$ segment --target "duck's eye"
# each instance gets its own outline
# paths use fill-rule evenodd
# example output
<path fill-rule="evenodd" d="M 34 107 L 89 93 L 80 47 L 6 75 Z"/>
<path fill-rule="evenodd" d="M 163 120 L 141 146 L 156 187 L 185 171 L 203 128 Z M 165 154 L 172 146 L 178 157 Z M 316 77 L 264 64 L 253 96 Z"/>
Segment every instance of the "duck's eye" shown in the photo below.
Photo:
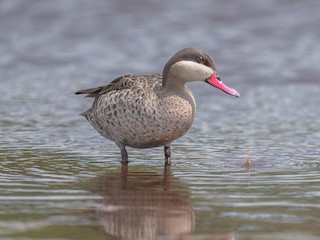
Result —
<path fill-rule="evenodd" d="M 204 62 L 204 58 L 201 56 L 200 55 L 197 59 L 197 62 L 203 64 Z"/>

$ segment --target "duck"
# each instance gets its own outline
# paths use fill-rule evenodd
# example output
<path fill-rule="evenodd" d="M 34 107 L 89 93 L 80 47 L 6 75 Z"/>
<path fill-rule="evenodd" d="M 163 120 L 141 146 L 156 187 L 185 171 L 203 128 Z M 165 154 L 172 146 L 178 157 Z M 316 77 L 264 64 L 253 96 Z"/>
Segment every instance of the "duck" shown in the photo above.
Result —
<path fill-rule="evenodd" d="M 198 81 L 205 82 L 214 87 L 232 96 L 239 98 L 240 94 L 235 89 L 228 87 L 225 83 L 220 80 L 213 60 L 208 53 L 200 49 L 189 47 L 180 50 L 173 55 L 165 65 L 162 74 L 128 75 L 121 76 L 113 80 L 109 84 L 93 88 L 79 90 L 74 94 L 85 94 L 85 97 L 94 98 L 92 107 L 80 115 L 84 116 L 87 120 L 98 133 L 104 137 L 114 142 L 119 147 L 121 154 L 121 163 L 125 165 L 128 164 L 128 155 L 126 147 L 139 148 L 151 148 L 163 146 L 165 159 L 164 164 L 171 165 L 171 143 L 186 134 L 191 127 L 195 117 L 196 103 L 191 91 L 185 84 L 194 81 Z"/>

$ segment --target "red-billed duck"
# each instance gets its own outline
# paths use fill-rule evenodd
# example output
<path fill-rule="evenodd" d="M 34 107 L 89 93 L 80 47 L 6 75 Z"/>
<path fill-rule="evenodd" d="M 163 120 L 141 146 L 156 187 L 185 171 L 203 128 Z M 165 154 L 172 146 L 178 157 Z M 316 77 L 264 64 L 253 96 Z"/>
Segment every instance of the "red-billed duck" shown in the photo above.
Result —
<path fill-rule="evenodd" d="M 190 48 L 184 48 L 173 55 L 166 64 L 162 74 L 132 75 L 127 75 L 119 77 L 114 80 L 109 84 L 104 86 L 77 91 L 75 94 L 86 94 L 86 97 L 92 97 L 94 100 L 92 107 L 81 115 L 85 116 L 90 123 L 102 136 L 115 142 L 121 150 L 122 164 L 128 164 L 128 155 L 126 150 L 126 146 L 137 148 L 148 148 L 164 146 L 165 164 L 170 164 L 171 158 L 171 143 L 182 136 L 190 129 L 194 119 L 196 106 L 194 98 L 190 90 L 185 86 L 187 82 L 196 81 L 203 81 L 221 90 L 226 93 L 236 97 L 241 97 L 238 92 L 224 84 L 218 77 L 215 66 L 212 59 L 209 54 L 200 49 Z"/>

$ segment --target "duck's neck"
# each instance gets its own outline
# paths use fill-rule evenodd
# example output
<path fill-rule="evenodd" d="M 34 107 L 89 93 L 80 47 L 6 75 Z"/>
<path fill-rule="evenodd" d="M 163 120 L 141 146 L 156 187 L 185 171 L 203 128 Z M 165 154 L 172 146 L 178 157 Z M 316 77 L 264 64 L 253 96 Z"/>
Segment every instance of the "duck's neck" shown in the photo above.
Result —
<path fill-rule="evenodd" d="M 173 79 L 168 78 L 170 77 L 163 76 L 162 85 L 162 90 L 169 92 L 185 92 L 185 82 L 175 78 Z"/>
<path fill-rule="evenodd" d="M 162 87 L 161 87 L 159 92 L 158 93 L 161 98 L 165 98 L 168 96 L 178 96 L 186 100 L 192 105 L 195 107 L 195 104 L 194 99 L 190 90 L 186 87 L 184 82 L 178 81 L 174 81 L 168 80 L 170 81 L 163 81 Z"/>

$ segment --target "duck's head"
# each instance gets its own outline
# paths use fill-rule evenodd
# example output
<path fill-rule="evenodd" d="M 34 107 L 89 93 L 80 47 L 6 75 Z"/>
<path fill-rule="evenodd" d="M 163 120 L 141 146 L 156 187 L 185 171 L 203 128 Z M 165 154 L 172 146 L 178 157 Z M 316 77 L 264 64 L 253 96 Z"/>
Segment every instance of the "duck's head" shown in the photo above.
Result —
<path fill-rule="evenodd" d="M 167 63 L 164 68 L 163 75 L 163 86 L 168 88 L 175 87 L 181 87 L 186 83 L 192 81 L 204 81 L 228 94 L 236 97 L 240 97 L 240 94 L 236 90 L 229 87 L 221 81 L 217 74 L 215 66 L 212 59 L 209 54 L 199 49 L 191 48 L 184 48 L 173 55 L 171 59 Z"/>

